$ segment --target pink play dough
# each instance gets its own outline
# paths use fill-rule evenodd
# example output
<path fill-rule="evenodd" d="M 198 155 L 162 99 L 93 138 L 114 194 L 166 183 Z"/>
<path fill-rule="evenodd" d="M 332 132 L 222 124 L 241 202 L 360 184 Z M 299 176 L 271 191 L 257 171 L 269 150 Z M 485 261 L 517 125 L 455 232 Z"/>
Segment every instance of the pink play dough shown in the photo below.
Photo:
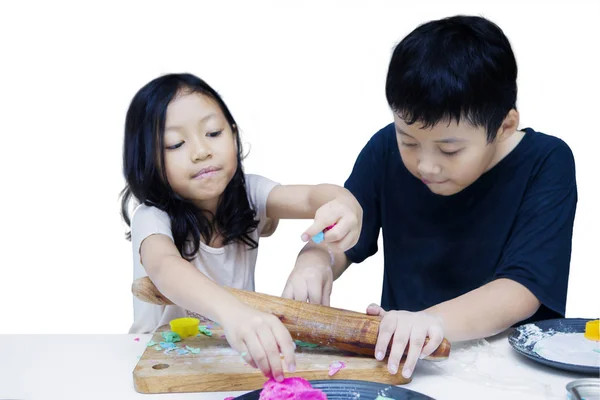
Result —
<path fill-rule="evenodd" d="M 327 400 L 326 394 L 320 390 L 316 389 L 313 389 L 309 382 L 302 378 L 298 377 L 285 378 L 282 382 L 278 382 L 273 379 L 271 379 L 265 383 L 260 395 L 259 400 Z"/>

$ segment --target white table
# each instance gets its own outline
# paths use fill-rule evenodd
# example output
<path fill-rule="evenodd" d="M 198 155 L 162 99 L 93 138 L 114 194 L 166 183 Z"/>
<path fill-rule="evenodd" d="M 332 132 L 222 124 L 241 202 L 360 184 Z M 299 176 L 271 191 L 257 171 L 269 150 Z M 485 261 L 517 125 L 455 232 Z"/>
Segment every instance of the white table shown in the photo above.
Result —
<path fill-rule="evenodd" d="M 150 395 L 137 393 L 134 389 L 132 381 L 132 372 L 151 335 L 0 335 L 0 399 L 25 399 L 30 400 L 101 399 L 105 400 L 136 399 L 170 400 L 174 399 L 221 400 L 228 396 L 237 396 L 245 392 L 191 393 Z M 413 381 L 403 387 L 426 394 L 439 400 L 450 399 L 495 399 L 528 400 L 567 399 L 565 385 L 572 380 L 586 376 L 553 369 L 526 359 L 515 352 L 508 343 L 506 333 L 487 340 L 454 344 L 450 359 L 442 362 L 421 361 L 415 371 Z M 139 343 L 135 341 L 134 337 L 140 337 Z"/>

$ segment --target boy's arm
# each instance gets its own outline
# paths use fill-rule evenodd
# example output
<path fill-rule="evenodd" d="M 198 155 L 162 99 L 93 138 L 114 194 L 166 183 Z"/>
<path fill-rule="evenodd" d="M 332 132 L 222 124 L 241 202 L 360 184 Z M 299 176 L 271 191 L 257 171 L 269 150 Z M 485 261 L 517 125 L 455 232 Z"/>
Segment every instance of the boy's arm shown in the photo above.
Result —
<path fill-rule="evenodd" d="M 352 263 L 348 258 L 344 252 L 329 252 L 326 247 L 322 245 L 318 245 L 311 241 L 309 241 L 300 252 L 297 258 L 297 264 L 308 265 L 323 265 L 331 269 L 333 281 L 337 280 L 346 270 Z"/>
<path fill-rule="evenodd" d="M 287 281 L 281 297 L 303 301 L 307 300 L 314 304 L 321 304 L 329 306 L 333 282 L 346 270 L 351 263 L 344 252 L 338 252 L 328 251 L 325 246 L 309 241 L 299 253 L 295 266 Z"/>
<path fill-rule="evenodd" d="M 383 174 L 381 170 L 387 149 L 385 132 L 378 132 L 365 146 L 357 158 L 352 173 L 344 185 L 348 190 L 358 201 L 362 209 L 362 222 L 360 236 L 357 243 L 347 251 L 343 252 L 338 248 L 329 247 L 331 255 L 325 246 L 308 243 L 299 254 L 294 267 L 288 279 L 282 297 L 319 304 L 329 305 L 333 281 L 341 276 L 351 263 L 359 263 L 377 252 L 377 242 L 381 228 L 379 206 L 380 179 Z M 330 261 L 333 253 L 333 263 Z"/>
<path fill-rule="evenodd" d="M 446 339 L 453 341 L 464 341 L 492 336 L 509 328 L 515 324 L 532 316 L 538 309 L 541 303 L 527 288 L 513 280 L 500 278 L 454 299 L 438 304 L 423 311 L 441 319 Z"/>

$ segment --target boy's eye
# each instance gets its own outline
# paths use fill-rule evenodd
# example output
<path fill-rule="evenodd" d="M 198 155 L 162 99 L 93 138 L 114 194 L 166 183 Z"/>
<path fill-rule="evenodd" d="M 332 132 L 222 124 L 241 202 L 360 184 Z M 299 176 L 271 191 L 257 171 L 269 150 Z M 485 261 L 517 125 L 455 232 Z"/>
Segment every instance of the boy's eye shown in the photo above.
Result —
<path fill-rule="evenodd" d="M 174 145 L 168 146 L 167 145 L 166 149 L 171 150 L 177 149 L 177 148 L 181 147 L 184 143 L 183 141 Z"/>
<path fill-rule="evenodd" d="M 441 151 L 444 155 L 451 156 L 453 156 L 459 153 L 462 149 L 460 149 L 455 151 L 449 152 L 442 150 Z"/>
<path fill-rule="evenodd" d="M 207 134 L 207 136 L 211 137 L 215 137 L 219 136 L 222 132 L 223 131 L 215 131 L 217 132 L 212 132 Z"/>
<path fill-rule="evenodd" d="M 401 142 L 402 145 L 406 147 L 415 147 L 418 145 L 415 143 L 409 143 Z"/>

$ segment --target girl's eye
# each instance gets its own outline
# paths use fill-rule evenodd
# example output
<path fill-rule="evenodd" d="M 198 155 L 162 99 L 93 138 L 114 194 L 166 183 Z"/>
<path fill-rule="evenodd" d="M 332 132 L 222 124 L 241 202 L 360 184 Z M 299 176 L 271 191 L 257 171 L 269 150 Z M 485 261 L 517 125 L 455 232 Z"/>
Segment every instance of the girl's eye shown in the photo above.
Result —
<path fill-rule="evenodd" d="M 180 147 L 185 143 L 183 141 L 181 142 L 171 146 L 167 146 L 166 149 L 168 150 L 172 150 L 176 149 Z"/>
<path fill-rule="evenodd" d="M 222 132 L 223 131 L 215 131 L 217 132 L 212 132 L 207 134 L 207 136 L 211 137 L 215 137 L 219 136 Z"/>
<path fill-rule="evenodd" d="M 447 156 L 453 156 L 459 153 L 462 149 L 460 149 L 455 151 L 449 152 L 441 150 L 442 153 Z"/>
<path fill-rule="evenodd" d="M 401 142 L 402 145 L 406 147 L 415 147 L 418 145 L 415 143 L 409 143 Z"/>

